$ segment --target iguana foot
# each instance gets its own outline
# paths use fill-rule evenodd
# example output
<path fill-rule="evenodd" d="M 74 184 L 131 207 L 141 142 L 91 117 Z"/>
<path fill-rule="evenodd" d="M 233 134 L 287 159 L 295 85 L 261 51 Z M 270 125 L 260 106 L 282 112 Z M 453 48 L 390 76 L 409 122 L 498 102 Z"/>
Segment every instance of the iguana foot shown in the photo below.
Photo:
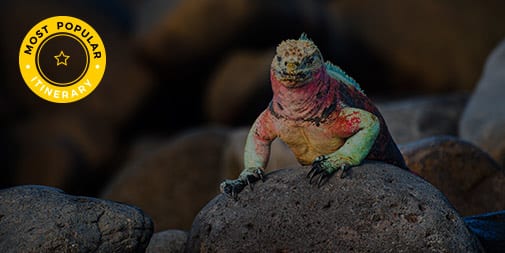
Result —
<path fill-rule="evenodd" d="M 252 191 L 253 187 L 252 184 L 261 179 L 263 182 L 265 177 L 262 168 L 251 168 L 247 170 L 244 170 L 240 175 L 238 179 L 232 180 L 226 180 L 220 184 L 220 188 L 221 192 L 236 200 L 239 192 L 240 193 L 248 184 Z"/>
<path fill-rule="evenodd" d="M 238 193 L 240 193 L 247 184 L 244 180 L 240 179 L 236 179 L 234 180 L 227 180 L 223 181 L 220 185 L 220 188 L 221 192 L 234 199 L 237 200 Z"/>
<path fill-rule="evenodd" d="M 312 184 L 314 179 L 320 176 L 318 180 L 314 181 L 319 187 L 326 183 L 331 175 L 340 169 L 342 171 L 341 178 L 345 177 L 345 173 L 350 166 L 344 163 L 342 164 L 336 164 L 330 161 L 330 159 L 326 156 L 319 156 L 313 161 L 312 168 L 307 175 L 307 178 L 310 178 L 309 183 Z"/>

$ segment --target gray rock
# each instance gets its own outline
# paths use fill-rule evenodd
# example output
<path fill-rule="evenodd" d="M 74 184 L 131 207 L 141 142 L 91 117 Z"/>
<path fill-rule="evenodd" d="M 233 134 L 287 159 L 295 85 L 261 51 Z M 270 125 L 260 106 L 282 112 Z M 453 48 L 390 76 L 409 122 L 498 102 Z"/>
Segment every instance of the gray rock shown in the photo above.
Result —
<path fill-rule="evenodd" d="M 502 193 L 505 186 L 505 174 L 502 168 L 485 152 L 470 143 L 455 137 L 447 136 L 437 136 L 400 146 L 401 151 L 409 168 L 428 181 L 444 193 L 461 215 L 473 215 L 488 212 L 496 211 L 505 209 L 505 194 Z"/>
<path fill-rule="evenodd" d="M 136 207 L 109 201 L 86 197 L 68 195 L 56 188 L 30 185 L 31 186 L 21 186 L 0 190 L 0 252 L 143 252 L 146 248 L 153 231 L 152 220 Z"/>
<path fill-rule="evenodd" d="M 503 166 L 505 166 L 505 107 L 503 103 L 505 95 L 505 39 L 491 54 L 487 60 L 483 74 L 462 116 L 459 128 L 461 137 L 474 143 L 486 151 Z"/>
<path fill-rule="evenodd" d="M 334 175 L 320 188 L 309 184 L 306 177 L 309 167 L 279 170 L 268 174 L 265 182 L 257 182 L 253 190 L 247 188 L 241 192 L 237 201 L 222 195 L 218 196 L 201 211 L 194 221 L 189 237 L 186 252 L 387 252 L 481 252 L 482 248 L 476 238 L 466 227 L 462 219 L 438 190 L 422 179 L 409 172 L 384 163 L 373 162 L 352 168 L 344 179 Z"/>
<path fill-rule="evenodd" d="M 139 207 L 151 216 L 156 225 L 156 231 L 160 231 L 173 228 L 189 229 L 194 218 L 200 209 L 219 192 L 219 183 L 222 179 L 220 170 L 223 151 L 228 135 L 227 129 L 221 128 L 204 128 L 190 131 L 168 140 L 159 141 L 149 144 L 149 140 L 142 141 L 139 148 L 134 148 L 131 160 L 127 161 L 123 169 L 110 183 L 103 192 L 101 197 L 134 205 Z"/>
<path fill-rule="evenodd" d="M 184 252 L 185 247 L 188 235 L 187 231 L 177 230 L 167 230 L 153 234 L 152 238 L 146 251 L 148 253 L 160 253 L 169 252 L 173 253 L 180 252 Z"/>
<path fill-rule="evenodd" d="M 406 143 L 437 135 L 457 135 L 459 118 L 467 101 L 468 95 L 459 93 L 454 94 L 419 97 L 384 103 L 378 103 L 377 105 L 380 110 L 395 141 L 399 144 Z"/>

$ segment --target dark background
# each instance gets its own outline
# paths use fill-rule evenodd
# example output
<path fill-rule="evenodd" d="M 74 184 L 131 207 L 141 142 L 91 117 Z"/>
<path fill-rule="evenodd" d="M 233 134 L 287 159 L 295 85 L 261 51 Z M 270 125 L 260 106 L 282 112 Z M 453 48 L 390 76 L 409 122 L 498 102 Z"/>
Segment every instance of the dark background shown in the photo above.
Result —
<path fill-rule="evenodd" d="M 3 1 L 0 5 L 0 60 L 0 117 L 3 125 L 0 134 L 0 188 L 23 184 L 40 184 L 58 187 L 70 193 L 96 196 L 126 164 L 132 148 L 139 139 L 165 140 L 191 129 L 217 125 L 227 127 L 248 126 L 268 103 L 271 93 L 268 78 L 268 69 L 276 47 L 283 39 L 296 38 L 304 31 L 319 46 L 325 58 L 340 66 L 358 81 L 369 96 L 378 100 L 391 100 L 422 95 L 472 91 L 481 73 L 485 59 L 505 34 L 505 1 L 431 1 L 417 0 L 353 1 L 349 0 L 317 1 L 224 0 L 220 1 L 187 0 L 171 1 L 85 0 L 79 1 Z M 46 18 L 58 15 L 70 15 L 86 21 L 100 34 L 107 51 L 107 68 L 100 86 L 85 99 L 71 104 L 53 104 L 34 95 L 23 82 L 18 67 L 18 54 L 21 41 L 33 25 Z"/>

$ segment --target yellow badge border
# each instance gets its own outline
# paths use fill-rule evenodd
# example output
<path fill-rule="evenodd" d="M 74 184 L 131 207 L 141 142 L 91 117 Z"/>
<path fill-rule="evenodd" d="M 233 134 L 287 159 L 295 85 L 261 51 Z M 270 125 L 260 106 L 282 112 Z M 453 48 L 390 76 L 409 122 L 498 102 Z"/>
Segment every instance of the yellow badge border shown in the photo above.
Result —
<path fill-rule="evenodd" d="M 106 52 L 104 44 L 101 38 L 94 28 L 84 21 L 75 17 L 67 16 L 54 16 L 41 21 L 31 28 L 24 38 L 21 44 L 19 54 L 19 66 L 22 77 L 29 89 L 38 96 L 48 101 L 56 103 L 70 103 L 78 101 L 91 94 L 98 86 L 105 72 L 106 66 Z M 39 71 L 37 55 L 38 49 L 45 40 L 54 34 L 60 33 L 65 32 L 75 35 L 84 45 L 89 57 L 88 68 L 84 75 L 78 82 L 64 87 L 51 84 L 44 79 Z M 94 52 L 100 52 L 100 57 L 95 58 Z M 58 29 L 58 22 L 63 22 L 64 25 Z M 81 30 L 74 30 L 78 25 Z M 67 27 L 74 27 L 68 31 Z M 30 52 L 28 45 L 32 47 Z M 31 54 L 24 52 L 28 50 Z M 93 43 L 96 48 L 93 50 Z M 88 33 L 83 33 L 84 30 Z M 65 25 L 68 23 L 72 25 Z"/>

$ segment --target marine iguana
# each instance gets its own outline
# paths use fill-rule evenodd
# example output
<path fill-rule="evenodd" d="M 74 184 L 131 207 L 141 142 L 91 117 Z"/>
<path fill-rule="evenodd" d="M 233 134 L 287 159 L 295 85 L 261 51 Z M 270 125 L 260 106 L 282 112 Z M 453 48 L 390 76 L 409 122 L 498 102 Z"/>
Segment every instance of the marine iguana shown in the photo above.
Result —
<path fill-rule="evenodd" d="M 359 165 L 366 159 L 383 161 L 408 170 L 403 158 L 388 130 L 384 120 L 379 111 L 361 89 L 358 83 L 337 66 L 324 60 L 317 46 L 303 33 L 298 40 L 286 40 L 280 43 L 276 49 L 276 53 L 271 64 L 270 75 L 273 97 L 268 107 L 261 113 L 252 126 L 248 135 L 245 147 L 244 160 L 245 168 L 237 179 L 224 181 L 220 186 L 221 191 L 235 198 L 244 187 L 264 178 L 264 170 L 270 154 L 270 144 L 275 138 L 279 138 L 287 144 L 302 165 L 313 165 L 307 176 L 311 184 L 314 178 L 318 185 L 322 185 L 335 171 L 342 170 L 342 177 L 348 168 Z"/>

